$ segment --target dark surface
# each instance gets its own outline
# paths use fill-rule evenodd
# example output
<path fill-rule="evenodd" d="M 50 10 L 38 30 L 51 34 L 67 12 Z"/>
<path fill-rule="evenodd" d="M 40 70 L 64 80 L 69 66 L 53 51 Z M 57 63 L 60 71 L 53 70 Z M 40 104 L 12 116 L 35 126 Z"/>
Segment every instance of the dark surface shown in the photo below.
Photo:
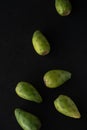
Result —
<path fill-rule="evenodd" d="M 24 1 L 20 3 L 10 3 L 0 4 L 0 89 L 1 87 L 0 94 L 0 130 L 22 130 L 18 124 L 15 119 L 14 114 L 14 108 L 19 107 L 36 115 L 41 119 L 42 125 L 41 130 L 64 130 L 62 129 L 71 130 L 87 130 L 87 18 L 86 20 L 87 14 L 87 2 L 80 0 L 75 1 L 71 0 L 73 8 L 71 15 L 67 17 L 62 17 L 58 15 L 55 9 L 54 4 L 54 0 L 43 0 L 45 1 L 37 0 L 33 0 L 28 3 L 24 3 Z M 78 107 L 80 112 L 81 112 L 82 118 L 78 120 L 72 119 L 73 118 L 66 117 L 56 111 L 53 104 L 54 99 L 60 94 L 65 94 L 69 96 L 74 100 Z M 43 77 L 44 73 L 51 69 L 64 69 L 72 72 L 72 79 L 60 87 L 56 89 L 50 89 L 46 88 L 43 82 Z M 15 92 L 15 85 L 20 81 L 27 81 L 31 83 L 35 86 L 42 96 L 44 100 L 42 104 L 38 104 L 24 100 L 18 97 Z M 48 55 L 43 57 L 38 55 L 34 50 L 32 46 L 32 40 L 31 42 L 33 32 L 37 29 L 41 30 L 45 35 L 49 41 L 51 45 L 51 53 Z"/>

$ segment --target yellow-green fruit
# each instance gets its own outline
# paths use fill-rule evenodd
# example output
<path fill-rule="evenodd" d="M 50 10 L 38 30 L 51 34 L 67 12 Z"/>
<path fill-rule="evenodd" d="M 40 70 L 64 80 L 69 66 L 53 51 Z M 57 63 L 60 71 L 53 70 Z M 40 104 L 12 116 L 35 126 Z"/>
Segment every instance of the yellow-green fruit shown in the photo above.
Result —
<path fill-rule="evenodd" d="M 50 51 L 50 45 L 48 41 L 44 35 L 38 30 L 34 32 L 32 39 L 32 43 L 35 50 L 38 54 L 43 56 L 48 54 Z"/>
<path fill-rule="evenodd" d="M 61 113 L 66 116 L 74 118 L 80 118 L 81 116 L 79 111 L 76 105 L 71 98 L 65 95 L 59 95 L 61 96 L 57 96 L 59 97 L 54 100 L 54 105 L 57 111 Z"/>
<path fill-rule="evenodd" d="M 66 16 L 70 14 L 72 9 L 72 8 L 71 4 L 69 0 L 55 0 L 55 7 L 58 13 L 62 16 Z"/>
<path fill-rule="evenodd" d="M 32 114 L 21 109 L 17 108 L 15 110 L 15 116 L 18 123 L 21 127 L 23 130 L 39 130 L 41 127 L 41 123 L 39 119 L 39 118 Z"/>
<path fill-rule="evenodd" d="M 65 82 L 71 78 L 71 73 L 67 71 L 63 70 L 51 70 L 47 72 L 44 74 L 44 75 L 43 79 L 46 86 L 50 88 L 55 88 L 60 86 L 65 83 Z"/>
<path fill-rule="evenodd" d="M 39 103 L 43 102 L 42 101 L 42 98 L 39 93 L 33 85 L 29 83 L 25 82 L 19 82 L 17 85 L 15 90 L 18 96 L 24 99 L 32 101 Z"/>

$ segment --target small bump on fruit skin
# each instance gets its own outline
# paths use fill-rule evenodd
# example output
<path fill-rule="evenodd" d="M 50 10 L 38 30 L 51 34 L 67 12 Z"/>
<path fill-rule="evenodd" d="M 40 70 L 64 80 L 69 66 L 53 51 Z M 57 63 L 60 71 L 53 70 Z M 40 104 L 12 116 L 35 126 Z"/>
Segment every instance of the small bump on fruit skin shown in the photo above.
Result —
<path fill-rule="evenodd" d="M 71 13 L 72 7 L 72 6 L 69 0 L 55 0 L 55 7 L 59 15 L 60 14 L 62 16 L 67 16 Z"/>
<path fill-rule="evenodd" d="M 51 70 L 47 72 L 44 74 L 44 75 L 43 79 L 46 86 L 50 88 L 55 88 L 60 86 L 65 83 L 65 82 L 71 78 L 71 73 L 67 71 L 63 70 Z"/>
<path fill-rule="evenodd" d="M 15 89 L 17 95 L 22 98 L 27 100 L 36 102 L 37 103 L 41 103 L 42 102 L 42 98 L 39 93 L 33 85 L 29 83 L 21 81 L 21 82 L 18 83 Z"/>
<path fill-rule="evenodd" d="M 40 122 L 39 118 L 34 115 L 19 108 L 16 108 L 14 112 L 15 116 L 16 119 L 18 123 L 21 127 L 22 129 L 27 130 L 40 130 L 41 126 L 41 122 Z"/>
<path fill-rule="evenodd" d="M 40 32 L 42 31 L 37 30 L 33 33 L 32 42 L 34 49 L 37 53 L 38 54 L 42 56 L 43 56 L 47 55 L 50 51 L 50 45 L 48 41 L 45 36 Z"/>
<path fill-rule="evenodd" d="M 82 116 L 81 115 L 76 105 L 73 100 L 69 97 L 65 95 L 59 95 L 54 101 L 54 105 L 57 111 L 66 116 L 78 119 Z"/>

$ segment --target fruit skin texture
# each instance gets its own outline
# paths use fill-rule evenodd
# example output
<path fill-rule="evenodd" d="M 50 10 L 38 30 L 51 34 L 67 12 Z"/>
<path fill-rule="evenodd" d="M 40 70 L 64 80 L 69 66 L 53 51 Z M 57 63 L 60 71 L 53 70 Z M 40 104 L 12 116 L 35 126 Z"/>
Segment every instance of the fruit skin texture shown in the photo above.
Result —
<path fill-rule="evenodd" d="M 58 13 L 62 16 L 66 16 L 70 14 L 72 9 L 72 6 L 69 0 L 55 0 L 55 7 Z"/>
<path fill-rule="evenodd" d="M 22 129 L 27 130 L 39 130 L 41 126 L 41 123 L 39 119 L 37 119 L 39 118 L 34 115 L 21 109 L 17 108 L 15 110 L 15 116 L 18 123 L 21 127 Z"/>
<path fill-rule="evenodd" d="M 57 111 L 58 111 L 64 115 L 69 117 L 76 118 L 77 118 L 77 119 L 81 117 L 80 113 L 76 105 L 71 98 L 65 95 L 59 95 L 61 96 L 57 96 L 59 97 L 54 100 L 54 105 Z"/>
<path fill-rule="evenodd" d="M 67 71 L 63 70 L 51 70 L 47 72 L 44 74 L 44 75 L 43 79 L 46 86 L 50 88 L 55 88 L 60 86 L 65 83 L 65 82 L 71 78 L 71 73 Z"/>
<path fill-rule="evenodd" d="M 48 41 L 44 35 L 38 30 L 36 30 L 33 35 L 32 39 L 32 43 L 35 50 L 38 54 L 43 56 L 48 54 L 50 51 L 50 45 Z"/>
<path fill-rule="evenodd" d="M 22 81 L 18 83 L 15 90 L 18 96 L 24 99 L 36 102 L 37 103 L 41 103 L 42 102 L 42 98 L 39 93 L 36 89 L 37 88 L 34 88 L 32 84 L 25 82 Z"/>

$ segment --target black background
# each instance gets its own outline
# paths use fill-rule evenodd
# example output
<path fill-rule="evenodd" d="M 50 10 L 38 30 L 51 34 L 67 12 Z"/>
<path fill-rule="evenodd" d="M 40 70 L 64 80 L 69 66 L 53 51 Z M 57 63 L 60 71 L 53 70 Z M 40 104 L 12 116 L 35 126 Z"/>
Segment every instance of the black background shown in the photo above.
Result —
<path fill-rule="evenodd" d="M 61 130 L 65 129 L 70 130 L 76 129 L 77 130 L 87 130 L 87 18 L 86 20 L 87 14 L 87 2 L 80 0 L 75 1 L 71 0 L 72 6 L 73 7 L 72 12 L 68 17 L 62 17 L 58 15 L 55 9 L 54 4 L 54 0 L 33 0 L 28 3 L 24 2 L 18 3 L 8 3 L 0 4 L 0 130 L 22 130 L 16 121 L 14 114 L 14 109 L 18 107 L 21 108 L 38 116 L 42 122 L 42 126 L 41 130 Z M 56 111 L 53 104 L 54 99 L 60 94 L 65 94 L 69 96 L 74 100 L 77 105 L 82 116 L 81 119 L 76 120 L 68 117 L 66 117 Z M 64 69 L 70 71 L 72 74 L 72 79 L 60 87 L 55 89 L 46 88 L 43 82 L 43 77 L 44 73 L 51 69 Z M 43 104 L 38 104 L 24 100 L 18 97 L 15 92 L 15 85 L 20 81 L 27 81 L 33 84 L 41 94 L 43 98 Z M 51 51 L 49 55 L 43 57 L 38 55 L 34 50 L 32 44 L 32 38 L 33 32 L 38 29 L 46 36 L 50 43 L 51 47 Z"/>

